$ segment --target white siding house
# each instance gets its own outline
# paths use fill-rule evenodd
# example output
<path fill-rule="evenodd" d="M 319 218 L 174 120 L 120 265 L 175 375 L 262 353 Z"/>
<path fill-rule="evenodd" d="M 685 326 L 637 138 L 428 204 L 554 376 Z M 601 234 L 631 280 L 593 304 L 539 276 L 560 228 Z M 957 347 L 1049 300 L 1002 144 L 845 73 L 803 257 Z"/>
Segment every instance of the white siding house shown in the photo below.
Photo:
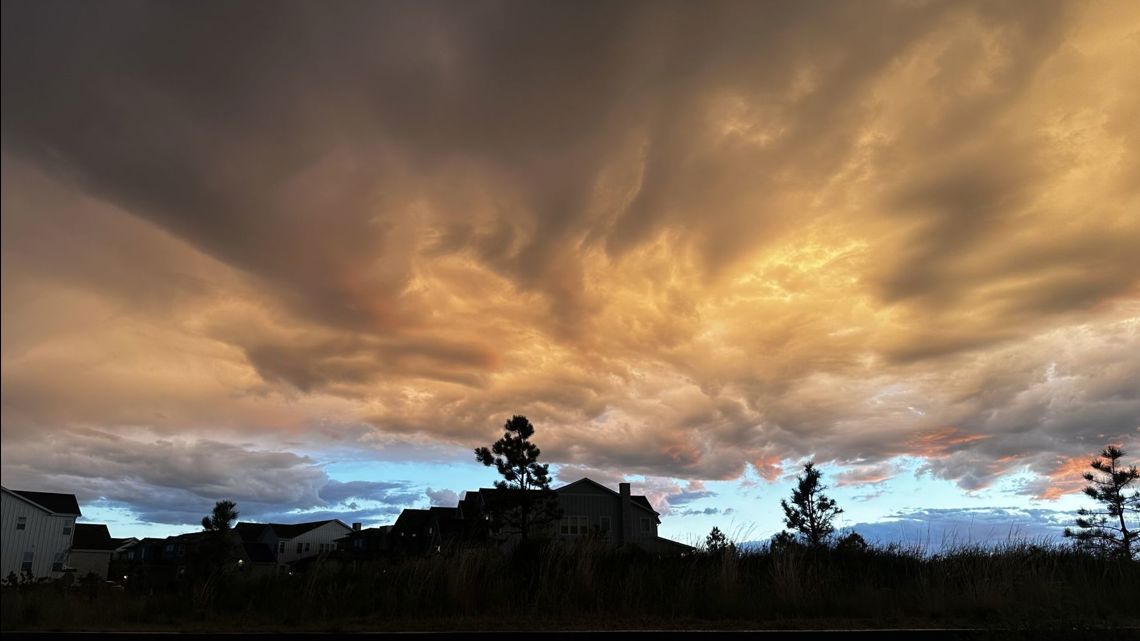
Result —
<path fill-rule="evenodd" d="M 292 524 L 237 523 L 236 529 L 244 543 L 259 543 L 267 545 L 272 552 L 277 564 L 282 566 L 300 560 L 336 550 L 337 540 L 352 532 L 352 528 L 337 519 L 315 522 Z"/>
<path fill-rule="evenodd" d="M 36 578 L 55 578 L 60 576 L 68 563 L 68 554 L 72 544 L 76 518 L 81 515 L 75 495 L 17 490 L 0 487 L 0 528 L 2 532 L 0 543 L 2 562 L 0 566 L 0 578 L 6 578 L 12 573 L 20 575 L 26 571 Z"/>
<path fill-rule="evenodd" d="M 278 564 L 285 564 L 305 558 L 336 550 L 337 546 L 336 541 L 352 532 L 352 528 L 337 519 L 319 524 L 314 527 L 293 535 L 289 539 L 282 538 L 278 539 L 277 560 Z M 303 526 L 308 524 L 298 524 Z"/>

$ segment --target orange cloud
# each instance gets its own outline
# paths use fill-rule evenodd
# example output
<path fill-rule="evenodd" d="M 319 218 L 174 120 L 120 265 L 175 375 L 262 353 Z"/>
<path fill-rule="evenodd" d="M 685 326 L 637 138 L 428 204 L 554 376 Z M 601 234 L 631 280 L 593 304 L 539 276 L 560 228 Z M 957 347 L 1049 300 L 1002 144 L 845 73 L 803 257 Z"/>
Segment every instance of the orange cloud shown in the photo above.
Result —
<path fill-rule="evenodd" d="M 959 449 L 970 444 L 990 438 L 988 435 L 968 434 L 954 427 L 947 426 L 918 435 L 907 441 L 905 445 L 904 453 L 929 459 L 945 457 L 953 450 Z"/>
<path fill-rule="evenodd" d="M 1037 498 L 1047 500 L 1055 500 L 1065 495 L 1080 493 L 1088 483 L 1081 476 L 1090 470 L 1090 462 L 1094 458 L 1086 455 L 1059 459 L 1057 463 L 1047 474 L 1048 484 L 1037 494 Z"/>

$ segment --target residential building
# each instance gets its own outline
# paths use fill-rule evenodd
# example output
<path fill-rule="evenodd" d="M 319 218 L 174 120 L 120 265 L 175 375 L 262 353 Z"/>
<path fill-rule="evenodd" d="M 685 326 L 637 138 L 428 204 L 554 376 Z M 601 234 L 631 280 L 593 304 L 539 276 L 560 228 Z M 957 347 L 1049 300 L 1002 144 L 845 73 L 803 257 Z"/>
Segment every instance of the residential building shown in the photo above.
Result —
<path fill-rule="evenodd" d="M 331 552 L 337 549 L 337 540 L 352 532 L 352 528 L 338 520 L 325 520 L 313 522 L 292 524 L 268 524 L 241 522 L 236 525 L 235 529 L 244 543 L 258 543 L 266 545 L 272 552 L 276 563 L 281 567 L 303 559 Z"/>
<path fill-rule="evenodd" d="M 0 527 L 3 531 L 0 541 L 0 578 L 28 573 L 35 578 L 59 578 L 68 566 L 68 553 L 72 546 L 76 522 L 81 513 L 75 495 L 69 494 L 16 490 L 0 486 Z"/>
<path fill-rule="evenodd" d="M 620 483 L 617 492 L 586 477 L 553 490 L 562 513 L 561 519 L 544 534 L 568 541 L 590 534 L 614 546 L 632 546 L 657 555 L 678 555 L 692 552 L 692 547 L 659 536 L 660 515 L 643 495 L 632 495 L 629 483 Z M 372 540 L 366 542 L 364 534 L 351 535 L 342 540 L 342 550 L 351 545 L 361 549 L 356 556 L 368 556 L 362 549 L 372 550 L 371 556 L 381 553 L 420 553 L 440 550 L 450 542 L 481 539 L 490 534 L 491 514 L 504 495 L 496 488 L 482 488 L 478 490 L 466 492 L 456 507 L 437 507 L 404 510 L 389 529 L 368 535 Z M 517 540 L 517 536 L 508 535 L 504 543 L 509 546 Z"/>
<path fill-rule="evenodd" d="M 69 557 L 69 564 L 74 569 L 76 578 L 81 579 L 93 574 L 103 579 L 108 579 L 111 563 L 117 554 L 138 541 L 134 538 L 111 538 L 108 528 L 105 524 L 90 524 L 78 523 L 75 527 L 73 541 Z"/>

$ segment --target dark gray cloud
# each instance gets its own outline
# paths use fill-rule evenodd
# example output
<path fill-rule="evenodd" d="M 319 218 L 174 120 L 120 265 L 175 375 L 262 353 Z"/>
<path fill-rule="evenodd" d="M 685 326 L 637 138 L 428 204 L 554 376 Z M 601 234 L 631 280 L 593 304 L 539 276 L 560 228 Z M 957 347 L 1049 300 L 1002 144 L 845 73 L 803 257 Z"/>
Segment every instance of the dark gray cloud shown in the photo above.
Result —
<path fill-rule="evenodd" d="M 93 430 L 49 434 L 33 443 L 20 442 L 3 448 L 3 481 L 5 486 L 74 493 L 82 505 L 127 508 L 143 522 L 174 525 L 196 525 L 219 499 L 235 500 L 242 519 L 292 522 L 329 518 L 374 520 L 418 503 L 422 494 L 407 482 L 333 481 L 312 458 L 285 451 L 265 451 L 217 441 L 184 439 L 168 440 L 129 437 Z"/>
<path fill-rule="evenodd" d="M 331 503 L 348 503 L 354 499 L 399 505 L 409 505 L 418 498 L 418 493 L 411 490 L 407 482 L 393 481 L 353 481 L 345 482 L 330 480 L 320 488 L 318 495 L 322 500 Z"/>
<path fill-rule="evenodd" d="M 974 490 L 1017 468 L 1052 476 L 1058 462 L 1137 435 L 1140 410 L 1135 247 L 1140 97 L 1117 89 L 1132 77 L 1120 53 L 1132 54 L 1127 5 L 1065 2 L 847 3 L 628 2 L 617 5 L 347 1 L 330 8 L 302 2 L 80 2 L 15 0 L 3 9 L 3 418 L 5 459 L 29 474 L 47 464 L 28 434 L 133 434 L 155 454 L 102 452 L 87 474 L 123 481 L 136 465 L 139 488 L 185 488 L 195 496 L 242 490 L 245 500 L 322 509 L 322 477 L 312 461 L 251 448 L 227 449 L 198 467 L 193 444 L 290 434 L 373 449 L 401 438 L 463 449 L 492 442 L 505 415 L 524 412 L 539 426 L 545 458 L 573 470 L 692 479 L 736 479 L 751 466 L 766 479 L 779 477 L 781 461 L 808 458 L 853 467 L 839 482 L 869 482 L 894 455 L 923 455 L 928 472 Z M 689 490 L 663 483 L 652 489 L 661 506 L 686 504 Z M 231 461 L 249 466 L 230 484 L 213 468 Z"/>

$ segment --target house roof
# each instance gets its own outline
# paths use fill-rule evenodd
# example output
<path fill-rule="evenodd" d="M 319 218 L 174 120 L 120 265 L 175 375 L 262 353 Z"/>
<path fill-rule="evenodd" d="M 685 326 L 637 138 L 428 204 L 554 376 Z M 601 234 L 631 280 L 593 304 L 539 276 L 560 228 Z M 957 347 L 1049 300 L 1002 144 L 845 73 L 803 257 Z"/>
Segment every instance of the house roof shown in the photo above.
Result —
<path fill-rule="evenodd" d="M 234 527 L 234 529 L 242 540 L 246 542 L 255 542 L 262 537 L 269 525 L 259 523 L 239 522 Z"/>
<path fill-rule="evenodd" d="M 268 524 L 278 538 L 285 539 L 290 539 L 295 538 L 329 523 L 339 523 L 347 529 L 352 529 L 345 524 L 335 519 L 330 519 L 322 521 L 292 524 Z"/>
<path fill-rule="evenodd" d="M 692 546 L 669 539 L 660 537 L 656 537 L 654 541 L 657 547 L 663 551 L 668 551 L 674 553 L 686 553 L 694 551 L 697 549 Z"/>
<path fill-rule="evenodd" d="M 360 530 L 354 530 L 345 535 L 333 540 L 338 541 L 354 540 L 352 539 L 363 538 L 380 537 L 385 535 L 393 528 L 392 524 L 362 529 Z"/>
<path fill-rule="evenodd" d="M 609 493 L 616 496 L 620 496 L 620 493 L 586 477 L 580 479 L 555 489 L 554 492 L 560 492 L 580 484 L 586 484 L 604 490 Z M 643 495 L 631 495 L 631 501 L 634 505 L 642 508 L 650 512 L 655 515 L 660 515 L 657 511 L 653 509 L 647 498 Z"/>
<path fill-rule="evenodd" d="M 111 538 L 106 524 L 76 524 L 72 545 L 72 549 L 83 550 L 114 550 L 122 544 L 119 540 Z"/>
<path fill-rule="evenodd" d="M 238 522 L 234 527 L 243 541 L 255 541 L 262 536 L 266 528 L 270 529 L 277 538 L 286 540 L 295 538 L 329 523 L 338 523 L 346 529 L 350 529 L 348 525 L 336 519 L 329 519 L 320 521 L 291 524 Z"/>
<path fill-rule="evenodd" d="M 14 490 L 3 488 L 11 493 L 51 513 L 55 514 L 81 516 L 80 509 L 75 495 L 71 494 L 41 492 L 21 490 Z"/>
<path fill-rule="evenodd" d="M 405 509 L 401 513 L 393 526 L 393 531 L 398 531 L 415 530 L 425 527 L 431 519 L 431 513 L 425 509 Z"/>

